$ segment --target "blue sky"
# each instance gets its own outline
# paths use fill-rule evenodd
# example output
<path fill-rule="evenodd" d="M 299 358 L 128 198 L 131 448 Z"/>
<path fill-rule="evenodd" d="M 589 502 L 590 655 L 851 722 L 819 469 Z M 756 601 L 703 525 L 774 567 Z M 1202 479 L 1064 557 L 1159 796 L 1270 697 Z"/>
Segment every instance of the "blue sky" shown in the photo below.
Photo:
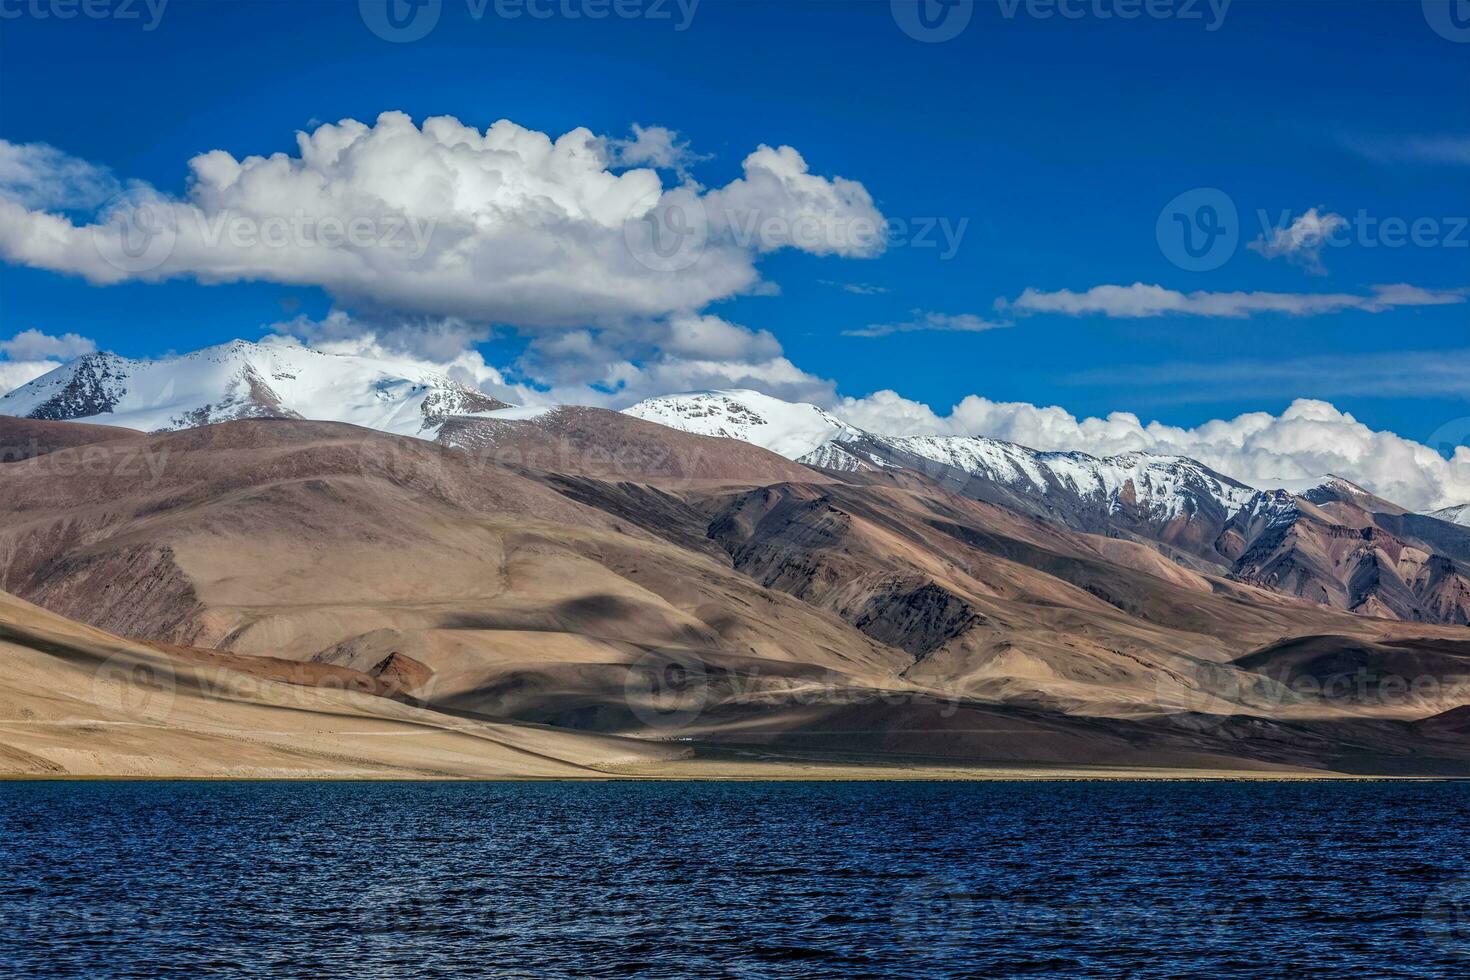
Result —
<path fill-rule="evenodd" d="M 758 144 L 795 146 L 815 174 L 859 181 L 886 218 L 963 230 L 953 248 L 895 242 L 875 258 L 773 251 L 756 259 L 764 287 L 702 304 L 698 312 L 773 334 L 791 361 L 854 397 L 887 387 L 943 411 L 967 395 L 1061 406 L 1079 417 L 1121 410 L 1184 427 L 1253 410 L 1280 413 L 1296 397 L 1323 397 L 1372 426 L 1425 442 L 1444 422 L 1469 415 L 1465 373 L 1417 375 L 1425 365 L 1465 364 L 1470 306 L 1455 302 L 1312 314 L 1113 316 L 995 308 L 997 299 L 1142 282 L 1178 292 L 1370 295 L 1375 284 L 1406 284 L 1438 295 L 1470 287 L 1470 45 L 1435 32 L 1419 2 L 1234 2 L 1222 17 L 1201 1 L 1197 18 L 1102 18 L 1115 4 L 1078 6 L 1087 16 L 1036 18 L 1021 6 L 978 0 L 969 25 L 952 40 L 925 44 L 902 32 L 887 2 L 736 3 L 702 0 L 687 25 L 673 0 L 667 18 L 583 19 L 473 16 L 464 0 L 445 0 L 440 21 L 423 40 L 391 44 L 367 30 L 356 3 L 168 3 L 153 30 L 142 20 L 36 17 L 36 7 L 7 0 L 0 26 L 0 137 L 15 144 L 43 143 L 169 194 L 185 195 L 189 158 L 217 148 L 236 156 L 296 151 L 295 131 L 348 117 L 370 123 L 384 110 L 451 116 L 482 130 L 502 117 L 554 137 L 577 127 L 620 138 L 636 123 L 675 129 L 696 157 L 690 172 L 706 187 L 729 183 Z M 207 286 L 191 278 L 105 285 L 13 261 L 0 266 L 0 334 L 74 332 L 125 355 L 150 355 L 248 336 L 299 313 L 318 318 L 354 303 L 317 286 L 256 281 Z M 1240 245 L 1220 268 L 1191 272 L 1170 261 L 1156 228 L 1166 202 L 1197 187 L 1224 190 L 1239 212 Z M 1245 246 L 1263 233 L 1256 213 L 1296 218 L 1314 208 L 1347 219 L 1433 221 L 1421 244 L 1391 247 L 1360 223 L 1319 254 L 1265 256 Z M 846 335 L 875 325 L 912 323 L 930 314 L 1006 324 L 986 331 L 909 330 L 869 338 Z M 528 335 L 503 322 L 482 350 L 491 364 L 512 364 Z"/>

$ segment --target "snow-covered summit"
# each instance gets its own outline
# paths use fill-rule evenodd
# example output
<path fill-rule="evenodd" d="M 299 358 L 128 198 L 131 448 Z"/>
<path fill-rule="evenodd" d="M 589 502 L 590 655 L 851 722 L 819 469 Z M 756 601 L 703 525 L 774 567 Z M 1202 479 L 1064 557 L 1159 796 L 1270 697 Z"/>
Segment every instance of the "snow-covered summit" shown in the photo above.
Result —
<path fill-rule="evenodd" d="M 815 405 L 788 402 L 752 390 L 727 390 L 678 394 L 650 398 L 624 410 L 625 414 L 698 434 L 731 438 L 757 445 L 792 459 L 798 459 L 829 443 L 862 434 L 860 430 L 841 421 Z"/>
<path fill-rule="evenodd" d="M 1285 478 L 1263 481 L 1259 488 L 1263 490 L 1284 490 L 1299 496 L 1314 492 L 1330 492 L 1353 497 L 1374 497 L 1371 492 L 1357 484 L 1332 474 L 1324 474 L 1319 476 L 1303 478 Z"/>
<path fill-rule="evenodd" d="M 427 436 L 449 415 L 474 414 L 507 408 L 503 403 L 410 359 L 327 353 L 300 346 L 236 341 L 182 355 L 139 361 L 106 353 L 86 355 L 0 397 L 0 414 L 41 419 L 70 420 L 127 427 L 152 432 L 245 418 L 283 417 L 345 422 L 404 435 Z"/>
<path fill-rule="evenodd" d="M 1058 493 L 1104 505 L 1111 512 L 1129 508 L 1151 511 L 1160 520 L 1194 513 L 1201 498 L 1208 497 L 1218 502 L 1227 516 L 1248 507 L 1257 491 L 1215 472 L 1191 458 L 1136 452 L 1101 458 L 1081 452 L 1043 452 L 985 437 L 892 437 L 881 440 L 895 450 L 955 468 L 1029 494 L 1049 495 Z"/>

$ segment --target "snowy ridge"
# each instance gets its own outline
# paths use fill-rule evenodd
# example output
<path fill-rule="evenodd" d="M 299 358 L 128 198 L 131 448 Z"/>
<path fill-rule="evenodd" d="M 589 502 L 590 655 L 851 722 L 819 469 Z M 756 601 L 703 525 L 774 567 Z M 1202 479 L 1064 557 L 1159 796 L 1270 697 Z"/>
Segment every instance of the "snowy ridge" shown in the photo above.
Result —
<path fill-rule="evenodd" d="M 947 465 L 1028 493 L 1045 495 L 1060 490 L 1086 500 L 1103 500 L 1111 513 L 1134 504 L 1165 520 L 1194 513 L 1193 503 L 1202 495 L 1215 498 L 1229 516 L 1242 510 L 1256 497 L 1258 491 L 1214 473 L 1198 462 L 1182 457 L 1131 453 L 1100 459 L 1081 452 L 1039 452 L 1014 444 L 978 437 L 906 437 L 882 440 L 899 451 Z"/>
<path fill-rule="evenodd" d="M 625 414 L 697 434 L 730 438 L 754 444 L 795 460 L 835 441 L 843 441 L 864 433 L 814 405 L 788 402 L 751 390 L 731 390 L 680 394 L 651 398 L 625 409 Z"/>
<path fill-rule="evenodd" d="M 1289 526 L 1302 514 L 1296 495 L 1289 490 L 1279 489 L 1260 492 L 1235 516 L 1237 520 L 1248 524 L 1259 519 L 1265 529 Z"/>
<path fill-rule="evenodd" d="M 786 402 L 752 391 L 715 391 L 652 398 L 625 410 L 628 414 L 700 434 L 729 437 L 753 443 L 809 465 L 844 471 L 903 465 L 911 460 L 928 461 L 1009 487 L 1030 496 L 1068 495 L 1114 512 L 1135 507 L 1162 521 L 1193 514 L 1202 495 L 1216 500 L 1228 517 L 1248 507 L 1257 495 L 1257 490 L 1222 476 L 1190 458 L 1133 453 L 1102 459 L 1079 452 L 1039 452 L 1019 445 L 981 437 L 943 436 L 882 436 L 860 430 L 814 405 Z"/>
<path fill-rule="evenodd" d="M 506 408 L 505 404 L 410 360 L 325 353 L 299 346 L 236 341 L 183 355 L 152 360 L 134 360 L 103 353 L 84 356 L 0 397 L 0 414 L 121 426 L 152 432 L 247 418 L 283 417 L 345 422 L 404 435 L 430 436 L 449 415 L 482 413 Z"/>
<path fill-rule="evenodd" d="M 1470 503 L 1466 503 L 1431 512 L 1425 515 L 1439 520 L 1463 526 L 1470 526 Z"/>
<path fill-rule="evenodd" d="M 1044 452 L 986 437 L 877 435 L 854 426 L 813 404 L 788 402 L 750 389 L 686 393 L 652 398 L 624 410 L 628 415 L 692 433 L 745 441 L 814 467 L 852 472 L 912 466 L 946 481 L 971 477 L 983 482 L 982 497 L 1086 530 L 1109 529 L 1116 523 L 1131 534 L 1141 521 L 1158 529 L 1180 519 L 1216 522 L 1269 509 L 1284 521 L 1292 495 L 1313 504 L 1341 500 L 1378 508 L 1384 504 L 1361 487 L 1334 476 L 1283 482 L 1257 490 L 1215 472 L 1194 459 L 1135 452 L 1100 459 L 1082 452 Z M 142 361 L 100 352 L 84 356 L 0 397 L 0 415 L 107 424 L 154 432 L 247 418 L 295 418 L 343 422 L 403 435 L 434 439 L 448 417 L 471 416 L 508 423 L 538 419 L 548 408 L 513 408 L 412 358 L 333 354 L 295 345 L 236 341 L 182 355 Z M 1470 527 L 1470 503 L 1429 515 Z"/>
<path fill-rule="evenodd" d="M 856 444 L 833 440 L 797 458 L 797 462 L 810 466 L 842 472 L 857 472 L 885 468 L 892 468 L 893 464 L 876 454 L 862 450 Z"/>

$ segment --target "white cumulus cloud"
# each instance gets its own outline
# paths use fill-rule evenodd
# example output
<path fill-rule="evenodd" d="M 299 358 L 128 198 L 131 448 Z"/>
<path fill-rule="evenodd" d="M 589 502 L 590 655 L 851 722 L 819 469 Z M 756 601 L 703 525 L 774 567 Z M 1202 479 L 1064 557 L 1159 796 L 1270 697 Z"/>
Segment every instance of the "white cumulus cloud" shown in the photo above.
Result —
<path fill-rule="evenodd" d="M 94 341 L 74 333 L 52 336 L 35 329 L 27 329 L 6 340 L 0 340 L 0 354 L 11 360 L 65 360 L 96 351 L 96 345 Z"/>
<path fill-rule="evenodd" d="M 794 148 L 761 146 L 743 161 L 744 177 L 709 193 L 704 200 L 706 208 L 735 241 L 763 252 L 792 247 L 812 254 L 870 258 L 884 251 L 884 219 L 861 182 L 839 178 L 830 179 L 811 174 L 804 158 Z"/>
<path fill-rule="evenodd" d="M 7 159 L 24 161 L 25 178 L 0 185 L 0 256 L 9 262 L 77 275 L 99 284 L 190 277 L 206 283 L 252 280 L 322 287 L 347 308 L 527 327 L 578 326 L 622 317 L 660 317 L 761 287 L 757 257 L 780 247 L 823 255 L 872 255 L 882 250 L 881 215 L 860 182 L 816 175 L 794 148 L 760 146 L 744 160 L 742 177 L 707 193 L 692 183 L 667 187 L 651 166 L 617 171 L 606 140 L 581 127 L 555 138 L 502 119 L 483 132 L 446 115 L 416 123 L 401 112 L 387 112 L 370 125 L 349 119 L 297 134 L 296 152 L 242 158 L 217 149 L 190 159 L 188 191 L 181 199 L 135 183 L 109 210 L 82 224 L 37 206 L 66 195 L 67 173 L 85 165 L 45 148 L 4 144 Z M 615 151 L 622 159 L 676 165 L 689 158 L 669 132 L 644 129 Z"/>

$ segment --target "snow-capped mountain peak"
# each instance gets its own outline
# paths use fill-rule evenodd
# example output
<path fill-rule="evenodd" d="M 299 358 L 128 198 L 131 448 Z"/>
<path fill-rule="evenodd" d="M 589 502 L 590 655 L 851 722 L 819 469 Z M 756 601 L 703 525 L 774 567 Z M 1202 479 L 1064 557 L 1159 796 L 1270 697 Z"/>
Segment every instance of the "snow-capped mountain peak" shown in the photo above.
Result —
<path fill-rule="evenodd" d="M 1080 452 L 1041 452 L 1016 444 L 975 436 L 887 436 L 861 430 L 814 405 L 787 402 L 754 391 L 713 391 L 651 398 L 625 410 L 628 414 L 687 431 L 745 440 L 806 464 L 836 470 L 905 466 L 952 478 L 957 473 L 967 474 L 1031 498 L 1053 498 L 1056 506 L 1114 513 L 1125 510 L 1148 514 L 1151 519 L 1165 521 L 1195 512 L 1205 497 L 1217 502 L 1226 517 L 1247 507 L 1256 495 L 1254 489 L 1223 476 L 1188 458 L 1135 452 L 1102 459 Z"/>
<path fill-rule="evenodd" d="M 504 409 L 505 404 L 412 359 L 328 353 L 296 345 L 251 343 L 239 340 L 186 354 L 141 361 L 102 352 L 81 357 L 0 397 L 0 414 L 52 420 L 69 420 L 121 426 L 150 432 L 246 418 L 279 417 L 340 421 L 407 435 L 430 435 L 446 417 Z"/>
<path fill-rule="evenodd" d="M 798 459 L 830 443 L 861 434 L 859 430 L 836 418 L 813 404 L 788 402 L 752 390 L 725 390 L 686 393 L 650 398 L 624 410 L 625 414 L 703 435 L 731 438 L 757 445 L 792 459 Z"/>
<path fill-rule="evenodd" d="M 1214 499 L 1227 516 L 1247 507 L 1257 491 L 1219 474 L 1190 458 L 1133 452 L 1101 459 L 1082 452 L 1040 452 L 1015 444 L 982 437 L 901 437 L 878 439 L 901 457 L 915 457 L 992 481 L 1017 492 L 1045 497 L 1063 497 L 1104 508 L 1109 514 L 1130 509 L 1165 521 L 1196 512 L 1202 499 Z"/>

